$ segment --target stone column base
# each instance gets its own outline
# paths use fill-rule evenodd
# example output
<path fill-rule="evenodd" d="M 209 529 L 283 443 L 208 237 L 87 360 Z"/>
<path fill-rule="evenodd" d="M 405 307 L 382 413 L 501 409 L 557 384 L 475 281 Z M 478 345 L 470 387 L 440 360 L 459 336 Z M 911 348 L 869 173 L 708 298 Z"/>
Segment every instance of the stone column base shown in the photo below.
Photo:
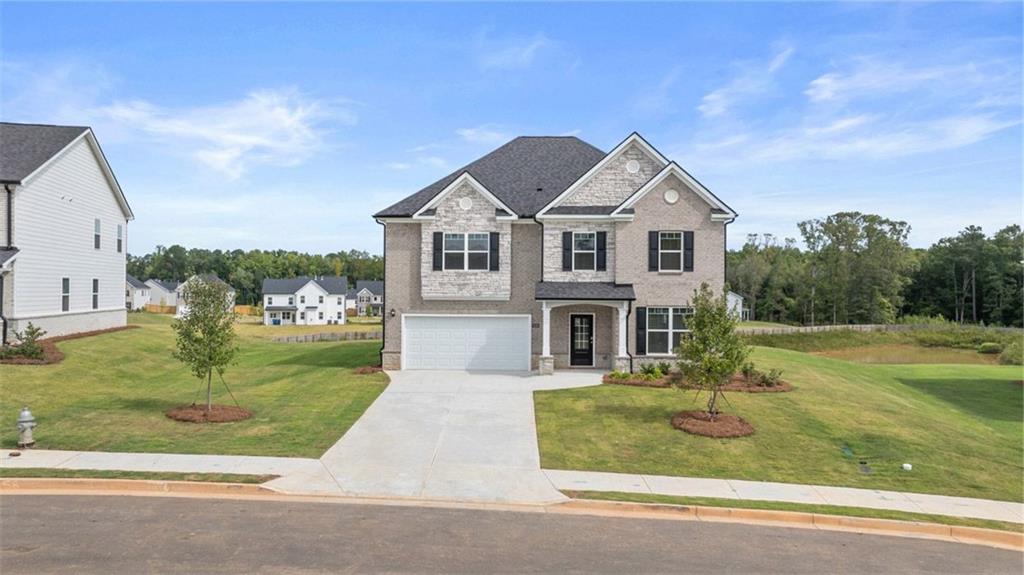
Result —
<path fill-rule="evenodd" d="M 612 366 L 614 371 L 624 372 L 628 372 L 630 369 L 630 358 L 626 356 L 620 356 L 614 358 Z"/>
<path fill-rule="evenodd" d="M 540 375 L 552 375 L 554 372 L 554 358 L 551 356 L 541 356 L 539 359 L 538 369 Z"/>

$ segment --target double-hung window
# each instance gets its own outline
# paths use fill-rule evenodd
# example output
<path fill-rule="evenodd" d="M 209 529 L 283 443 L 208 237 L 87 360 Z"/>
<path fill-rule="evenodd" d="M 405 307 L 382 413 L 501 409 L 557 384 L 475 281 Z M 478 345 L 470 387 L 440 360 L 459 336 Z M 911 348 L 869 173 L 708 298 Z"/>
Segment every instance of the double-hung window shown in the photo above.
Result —
<path fill-rule="evenodd" d="M 99 279 L 94 278 L 92 281 L 92 309 L 98 309 L 99 297 Z"/>
<path fill-rule="evenodd" d="M 659 271 L 682 271 L 683 249 L 682 232 L 663 231 L 659 233 Z"/>
<path fill-rule="evenodd" d="M 337 305 L 343 305 L 343 297 L 338 297 L 337 300 Z"/>
<path fill-rule="evenodd" d="M 267 305 L 272 305 L 273 303 L 273 298 L 272 296 L 268 296 L 267 299 Z"/>
<path fill-rule="evenodd" d="M 101 224 L 100 219 L 94 219 L 94 249 L 100 249 L 101 245 Z"/>
<path fill-rule="evenodd" d="M 324 304 L 324 297 L 325 296 L 322 295 L 318 296 L 318 303 L 322 304 L 323 302 Z"/>
<path fill-rule="evenodd" d="M 444 250 L 443 261 L 445 270 L 489 270 L 490 233 L 444 233 Z"/>
<path fill-rule="evenodd" d="M 121 253 L 123 249 L 123 227 L 120 223 L 117 226 L 117 233 L 116 244 L 117 252 Z"/>
<path fill-rule="evenodd" d="M 300 295 L 299 298 L 299 302 L 300 304 L 304 304 L 306 300 L 305 295 Z"/>
<path fill-rule="evenodd" d="M 61 281 L 61 309 L 65 312 L 69 311 L 70 307 L 70 279 L 65 277 Z"/>
<path fill-rule="evenodd" d="M 596 270 L 596 252 L 597 244 L 595 232 L 573 232 L 573 271 Z"/>
<path fill-rule="evenodd" d="M 289 306 L 294 305 L 294 296 L 289 296 L 288 299 L 288 304 Z"/>
<path fill-rule="evenodd" d="M 646 349 L 648 355 L 671 354 L 678 347 L 684 334 L 689 332 L 688 322 L 693 313 L 692 307 L 648 307 L 647 312 L 647 334 Z"/>

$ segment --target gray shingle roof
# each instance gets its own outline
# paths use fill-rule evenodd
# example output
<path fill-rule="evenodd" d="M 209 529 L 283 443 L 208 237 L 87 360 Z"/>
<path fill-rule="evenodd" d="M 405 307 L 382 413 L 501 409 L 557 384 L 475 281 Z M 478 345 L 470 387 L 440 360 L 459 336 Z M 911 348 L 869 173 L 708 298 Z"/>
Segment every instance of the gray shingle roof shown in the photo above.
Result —
<path fill-rule="evenodd" d="M 265 294 L 293 294 L 310 281 L 314 281 L 316 283 L 331 295 L 346 294 L 348 290 L 348 280 L 346 276 L 324 276 L 313 278 L 306 276 L 302 276 L 294 278 L 283 278 L 279 279 L 269 278 L 264 279 L 262 285 L 262 292 Z"/>
<path fill-rule="evenodd" d="M 179 286 L 179 282 L 175 281 L 167 280 L 149 279 L 151 280 L 148 280 L 153 282 L 162 288 L 166 291 L 170 292 L 174 292 L 177 288 Z"/>
<path fill-rule="evenodd" d="M 128 284 L 137 289 L 147 289 L 150 287 L 142 281 L 129 274 L 126 274 L 126 280 Z"/>
<path fill-rule="evenodd" d="M 534 299 L 542 300 L 635 300 L 635 295 L 632 285 L 626 284 L 616 284 L 609 282 L 537 282 Z"/>
<path fill-rule="evenodd" d="M 80 126 L 63 126 L 8 123 L 0 123 L 0 182 L 9 183 L 19 183 L 65 147 L 89 128 Z"/>
<path fill-rule="evenodd" d="M 424 206 L 439 192 L 463 173 L 468 172 L 502 202 L 522 217 L 532 216 L 572 184 L 606 155 L 601 150 L 575 137 L 518 137 L 488 154 L 461 168 L 395 204 L 377 213 L 374 217 L 408 217 Z"/>
<path fill-rule="evenodd" d="M 0 267 L 16 255 L 19 251 L 16 247 L 11 249 L 0 249 Z"/>
<path fill-rule="evenodd" d="M 382 295 L 384 288 L 384 282 L 379 280 L 360 280 L 356 282 L 356 292 L 362 291 L 363 289 L 367 289 L 374 295 Z"/>

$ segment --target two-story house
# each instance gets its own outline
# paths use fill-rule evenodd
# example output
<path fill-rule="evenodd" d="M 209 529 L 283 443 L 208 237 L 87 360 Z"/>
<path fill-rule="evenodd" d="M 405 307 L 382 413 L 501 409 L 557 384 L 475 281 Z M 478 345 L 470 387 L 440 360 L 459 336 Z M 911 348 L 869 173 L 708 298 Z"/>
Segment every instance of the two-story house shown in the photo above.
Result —
<path fill-rule="evenodd" d="M 189 309 L 187 298 L 185 296 L 185 290 L 190 283 L 199 281 L 214 284 L 220 284 L 226 289 L 225 304 L 225 308 L 232 309 L 234 308 L 236 297 L 236 292 L 234 288 L 220 278 L 215 274 L 199 274 L 191 276 L 188 280 L 177 285 L 175 289 L 175 298 L 176 304 L 175 317 L 183 317 L 188 313 Z"/>
<path fill-rule="evenodd" d="M 150 289 L 150 299 L 149 303 L 154 305 L 176 307 L 177 305 L 177 290 L 180 284 L 176 281 L 168 280 L 148 279 L 145 283 Z"/>
<path fill-rule="evenodd" d="M 127 273 L 126 276 L 126 289 L 125 293 L 126 301 L 126 308 L 129 310 L 140 310 L 150 303 L 150 287 L 144 282 Z"/>
<path fill-rule="evenodd" d="M 264 315 L 264 325 L 312 325 L 345 324 L 346 318 L 348 279 L 344 276 L 326 276 L 304 277 L 281 279 L 264 279 L 262 284 Z"/>
<path fill-rule="evenodd" d="M 133 219 L 132 211 L 90 127 L 0 123 L 0 300 L 0 328 L 3 342 L 8 342 L 12 331 L 23 331 L 30 322 L 53 336 L 125 326 L 127 322 L 124 296 L 127 246 L 127 222 Z"/>
<path fill-rule="evenodd" d="M 355 308 L 358 316 L 380 316 L 383 304 L 384 282 L 377 280 L 357 280 L 355 289 L 351 292 L 355 300 Z"/>
<path fill-rule="evenodd" d="M 374 215 L 384 227 L 385 257 L 385 300 L 382 363 L 386 369 L 540 370 L 543 374 L 564 368 L 634 369 L 640 362 L 669 358 L 687 328 L 692 293 L 704 282 L 719 293 L 724 286 L 726 226 L 737 214 L 693 177 L 634 132 L 608 154 L 575 137 L 520 137 Z"/>

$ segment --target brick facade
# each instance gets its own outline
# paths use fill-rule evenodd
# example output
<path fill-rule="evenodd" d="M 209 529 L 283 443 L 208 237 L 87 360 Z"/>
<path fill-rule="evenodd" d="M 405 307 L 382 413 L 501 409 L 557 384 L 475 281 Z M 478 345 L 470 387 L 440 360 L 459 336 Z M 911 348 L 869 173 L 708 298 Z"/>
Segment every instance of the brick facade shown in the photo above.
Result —
<path fill-rule="evenodd" d="M 544 281 L 564 281 L 609 282 L 614 281 L 615 257 L 615 224 L 611 222 L 603 222 L 572 220 L 545 221 L 544 228 Z M 589 270 L 585 271 L 563 271 L 562 264 L 562 235 L 563 231 L 607 232 L 606 259 L 606 271 Z"/>
<path fill-rule="evenodd" d="M 590 205 L 617 206 L 661 170 L 664 166 L 645 152 L 636 144 L 631 144 L 616 157 L 612 159 L 596 174 L 571 195 L 563 200 L 559 205 L 568 206 L 586 206 Z M 634 174 L 628 172 L 626 164 L 630 161 L 637 161 L 640 169 Z"/>

